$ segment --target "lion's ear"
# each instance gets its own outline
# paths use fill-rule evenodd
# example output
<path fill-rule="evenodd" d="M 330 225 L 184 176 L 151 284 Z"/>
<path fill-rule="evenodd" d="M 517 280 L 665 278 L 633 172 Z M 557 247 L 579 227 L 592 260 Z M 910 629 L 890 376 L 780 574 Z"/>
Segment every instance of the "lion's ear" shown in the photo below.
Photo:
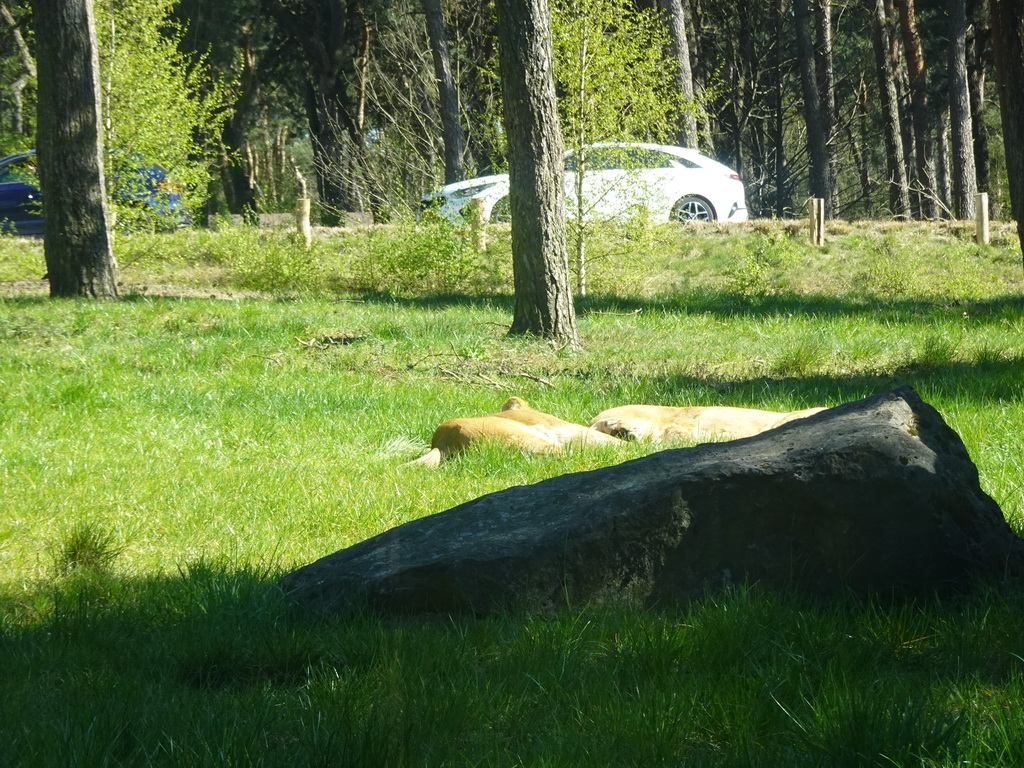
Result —
<path fill-rule="evenodd" d="M 513 396 L 507 400 L 501 409 L 501 411 L 516 410 L 526 410 L 530 409 L 529 403 L 520 397 Z"/>

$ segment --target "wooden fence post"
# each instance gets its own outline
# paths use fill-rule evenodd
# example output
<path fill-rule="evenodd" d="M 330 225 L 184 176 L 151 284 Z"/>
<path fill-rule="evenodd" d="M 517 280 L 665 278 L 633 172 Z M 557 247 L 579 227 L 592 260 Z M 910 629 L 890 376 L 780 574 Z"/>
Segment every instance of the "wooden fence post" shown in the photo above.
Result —
<path fill-rule="evenodd" d="M 810 239 L 812 245 L 823 246 L 825 239 L 825 212 L 824 199 L 820 198 L 811 198 L 809 204 L 810 230 Z"/>
<path fill-rule="evenodd" d="M 306 248 L 310 248 L 312 240 L 310 219 L 311 207 L 311 202 L 308 196 L 306 181 L 296 165 L 294 169 L 298 186 L 299 195 L 296 201 L 295 216 L 296 229 Z"/>
<path fill-rule="evenodd" d="M 975 200 L 976 242 L 983 245 L 988 245 L 990 240 L 989 223 L 988 194 L 984 192 L 976 193 Z"/>
<path fill-rule="evenodd" d="M 469 205 L 470 211 L 469 220 L 474 246 L 477 251 L 482 252 L 486 250 L 488 241 L 488 236 L 486 222 L 483 216 L 483 202 L 479 199 L 472 199 Z"/>

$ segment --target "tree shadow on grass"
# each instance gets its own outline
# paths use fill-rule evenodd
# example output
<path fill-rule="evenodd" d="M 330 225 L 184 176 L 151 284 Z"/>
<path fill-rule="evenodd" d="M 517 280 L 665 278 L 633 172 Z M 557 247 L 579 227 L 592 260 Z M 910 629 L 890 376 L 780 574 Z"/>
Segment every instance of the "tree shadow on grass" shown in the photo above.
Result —
<path fill-rule="evenodd" d="M 716 404 L 756 407 L 761 403 L 774 400 L 793 403 L 793 408 L 826 404 L 834 405 L 858 399 L 899 386 L 912 386 L 924 399 L 944 403 L 968 400 L 983 404 L 1016 403 L 1024 402 L 1024 356 L 991 362 L 975 363 L 964 362 L 918 363 L 885 373 L 825 374 L 761 376 L 747 379 L 708 378 L 683 374 L 651 378 L 646 384 L 649 390 L 670 398 L 674 392 L 684 399 L 696 392 L 706 392 L 709 402 L 664 402 L 665 405 Z"/>
<path fill-rule="evenodd" d="M 561 755 L 567 764 L 604 766 L 613 751 L 625 765 L 670 721 L 670 759 L 643 764 L 678 764 L 678 757 L 700 755 L 679 733 L 713 733 L 722 710 L 744 711 L 768 691 L 787 707 L 767 706 L 749 724 L 779 737 L 758 745 L 779 766 L 801 732 L 811 740 L 830 732 L 796 704 L 838 684 L 870 691 L 883 709 L 913 701 L 968 699 L 978 679 L 1001 688 L 1018 679 L 1019 616 L 1024 593 L 1010 588 L 986 588 L 958 599 L 897 606 L 841 597 L 828 604 L 753 588 L 738 588 L 677 609 L 653 611 L 619 606 L 588 606 L 553 616 L 512 614 L 483 619 L 452 617 L 429 621 L 362 616 L 327 618 L 295 610 L 275 586 L 273 573 L 239 565 L 199 563 L 176 576 L 126 577 L 110 573 L 78 574 L 38 586 L 36 595 L 19 588 L 0 592 L 5 668 L 0 684 L 0 732 L 12 765 L 398 765 L 510 764 L 511 752 L 529 755 L 528 765 Z M 921 731 L 949 717 L 947 705 L 922 708 Z M 829 720 L 852 713 L 841 703 L 842 689 Z M 689 701 L 717 701 L 717 708 L 680 706 Z M 804 725 L 791 723 L 791 711 L 809 717 Z M 920 737 L 916 723 L 900 739 Z M 727 759 L 700 764 L 737 764 Z"/>
<path fill-rule="evenodd" d="M 668 314 L 693 314 L 723 317 L 787 317 L 797 315 L 820 318 L 853 317 L 869 317 L 875 321 L 899 320 L 951 313 L 962 316 L 966 314 L 980 322 L 1024 315 L 1024 297 L 1010 296 L 973 300 L 915 297 L 881 298 L 791 294 L 752 296 L 737 292 L 708 290 L 693 292 L 683 292 L 648 298 L 622 297 L 607 295 L 580 297 L 574 301 L 579 316 L 604 313 L 627 314 L 653 312 Z M 459 294 L 404 298 L 379 293 L 361 295 L 360 300 L 369 304 L 385 304 L 428 309 L 492 307 L 513 311 L 515 298 L 505 294 L 489 294 L 477 295 Z"/>

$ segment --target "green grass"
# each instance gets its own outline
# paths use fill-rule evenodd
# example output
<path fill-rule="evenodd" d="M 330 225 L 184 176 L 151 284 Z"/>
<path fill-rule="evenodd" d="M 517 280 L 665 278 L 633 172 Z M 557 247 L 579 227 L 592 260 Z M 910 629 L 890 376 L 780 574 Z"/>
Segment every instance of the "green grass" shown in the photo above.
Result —
<path fill-rule="evenodd" d="M 31 297 L 0 299 L 0 659 L 0 737 L 7 765 L 756 766 L 1016 766 L 1024 753 L 1024 589 L 994 584 L 954 600 L 892 606 L 841 598 L 827 605 L 750 588 L 658 612 L 599 605 L 569 606 L 563 614 L 415 622 L 358 617 L 341 620 L 297 614 L 272 587 L 279 574 L 393 526 L 502 488 L 643 455 L 649 447 L 534 457 L 494 448 L 467 455 L 436 470 L 399 466 L 425 451 L 433 428 L 446 418 L 492 412 L 512 393 L 574 422 L 625 402 L 724 404 L 785 410 L 846 402 L 898 384 L 912 384 L 961 433 L 989 491 L 1018 531 L 1024 530 L 1024 309 L 1018 241 L 1001 229 L 995 245 L 979 249 L 954 225 L 909 228 L 838 225 L 826 248 L 810 248 L 790 226 L 760 222 L 743 228 L 667 229 L 647 234 L 641 253 L 627 254 L 630 232 L 610 236 L 592 270 L 594 294 L 577 302 L 583 352 L 506 335 L 512 306 L 507 290 L 507 233 L 496 229 L 480 264 L 496 263 L 460 294 L 439 294 L 427 284 L 386 291 L 387 273 L 367 266 L 367 254 L 393 247 L 391 268 L 424 251 L 424 239 L 460 236 L 430 230 L 402 252 L 402 231 L 320 234 L 314 281 L 287 285 L 285 266 L 300 263 L 284 239 L 266 252 L 271 264 L 255 268 L 251 246 L 267 233 L 196 233 L 118 241 L 127 298 L 117 302 L 53 301 Z M 3 280 L 31 280 L 40 276 L 38 244 L 1 240 Z M 175 285 L 183 297 L 134 294 L 127 285 Z M 464 280 L 468 253 L 448 245 Z"/>

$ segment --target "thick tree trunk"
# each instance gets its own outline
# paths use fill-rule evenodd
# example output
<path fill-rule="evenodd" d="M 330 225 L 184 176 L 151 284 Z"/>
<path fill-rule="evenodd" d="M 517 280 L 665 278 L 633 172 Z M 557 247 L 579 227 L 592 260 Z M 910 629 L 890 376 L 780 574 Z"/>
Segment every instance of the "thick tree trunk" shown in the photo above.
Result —
<path fill-rule="evenodd" d="M 916 161 L 916 179 L 915 190 L 918 196 L 921 215 L 926 218 L 934 218 L 937 213 L 935 200 L 930 133 L 932 122 L 928 110 L 927 85 L 922 46 L 916 23 L 915 0 L 897 0 L 900 10 L 900 23 L 907 63 L 910 90 Z"/>
<path fill-rule="evenodd" d="M 1013 216 L 1017 223 L 1021 244 L 1024 251 L 1024 0 L 992 0 L 992 28 L 998 88 L 999 92 L 1007 171 Z"/>
<path fill-rule="evenodd" d="M 796 27 L 798 54 L 804 103 L 804 115 L 807 128 L 808 146 L 810 158 L 810 192 L 813 197 L 825 199 L 829 198 L 829 177 L 825 127 L 818 88 L 814 55 L 811 33 L 811 16 L 808 6 L 807 0 L 794 0 L 794 14 Z"/>
<path fill-rule="evenodd" d="M 103 168 L 103 140 L 100 115 L 100 81 L 92 0 L 37 0 L 33 3 L 38 73 L 38 131 L 37 140 L 40 181 L 44 197 L 45 234 L 44 249 L 52 297 L 117 297 L 117 268 L 111 245 Z"/>
<path fill-rule="evenodd" d="M 677 86 L 687 109 L 682 116 L 677 141 L 683 147 L 698 148 L 697 110 L 685 16 L 682 0 L 662 0 L 662 7 L 667 19 L 672 57 L 676 64 L 675 70 Z"/>
<path fill-rule="evenodd" d="M 873 20 L 874 47 L 877 75 L 882 111 L 883 134 L 886 157 L 887 179 L 890 207 L 894 215 L 901 218 L 910 217 L 910 198 L 903 144 L 900 130 L 899 99 L 892 55 L 892 22 L 887 13 L 884 0 L 875 0 Z"/>
<path fill-rule="evenodd" d="M 451 183 L 461 180 L 463 176 L 463 164 L 464 142 L 459 116 L 459 101 L 450 61 L 447 32 L 440 0 L 423 0 L 428 35 L 431 45 L 434 68 L 439 98 L 439 112 L 442 126 L 445 166 L 445 184 Z"/>
<path fill-rule="evenodd" d="M 975 214 L 975 196 L 977 192 L 977 184 L 966 56 L 966 35 L 967 29 L 966 0 L 948 0 L 947 5 L 949 17 L 949 79 L 950 127 L 952 146 L 951 158 L 952 208 L 954 216 L 959 219 L 973 219 Z"/>
<path fill-rule="evenodd" d="M 510 197 L 515 303 L 511 334 L 529 334 L 556 339 L 579 346 L 570 286 L 565 225 L 564 160 L 554 83 L 550 15 L 546 0 L 497 0 L 500 71 L 504 97 L 504 109 L 509 148 Z"/>
<path fill-rule="evenodd" d="M 834 76 L 832 48 L 831 0 L 815 0 L 814 13 L 816 35 L 815 56 L 815 71 L 820 98 L 822 118 L 826 144 L 826 171 L 827 193 L 825 200 L 825 214 L 830 219 L 837 214 L 839 193 L 838 164 L 836 153 L 837 112 L 835 98 Z"/>

